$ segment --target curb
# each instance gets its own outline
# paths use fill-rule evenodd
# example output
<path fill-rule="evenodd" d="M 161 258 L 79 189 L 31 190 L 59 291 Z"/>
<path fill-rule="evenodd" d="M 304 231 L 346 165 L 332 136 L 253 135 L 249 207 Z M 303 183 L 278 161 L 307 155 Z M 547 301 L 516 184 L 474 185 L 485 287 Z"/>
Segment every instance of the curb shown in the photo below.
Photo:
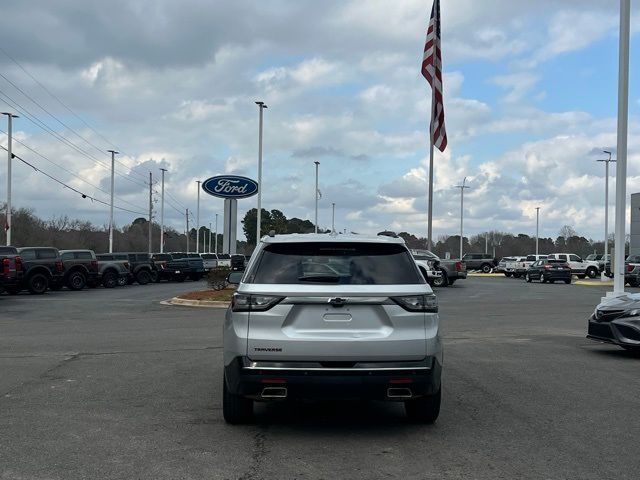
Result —
<path fill-rule="evenodd" d="M 467 276 L 470 277 L 504 277 L 504 274 L 500 273 L 490 273 L 484 274 L 486 273 L 467 273 Z"/>
<path fill-rule="evenodd" d="M 221 301 L 196 300 L 182 299 L 178 297 L 174 297 L 168 300 L 159 302 L 164 305 L 172 305 L 193 307 L 216 308 L 221 308 L 225 309 L 229 306 L 229 302 Z"/>
<path fill-rule="evenodd" d="M 613 282 L 609 281 L 603 282 L 599 280 L 590 280 L 592 281 L 584 280 L 575 280 L 577 281 L 573 282 L 575 285 L 592 286 L 613 286 Z"/>

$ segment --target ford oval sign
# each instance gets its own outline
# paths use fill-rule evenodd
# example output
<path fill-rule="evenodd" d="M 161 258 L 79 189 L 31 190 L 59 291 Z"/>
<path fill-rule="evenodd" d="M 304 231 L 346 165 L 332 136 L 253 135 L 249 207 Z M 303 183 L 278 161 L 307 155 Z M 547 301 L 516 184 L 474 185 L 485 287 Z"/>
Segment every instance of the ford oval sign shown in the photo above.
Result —
<path fill-rule="evenodd" d="M 246 198 L 255 195 L 258 191 L 258 183 L 251 179 L 246 177 L 231 175 L 222 175 L 220 176 L 212 177 L 206 180 L 202 184 L 202 189 L 209 194 L 218 197 L 232 199 Z"/>

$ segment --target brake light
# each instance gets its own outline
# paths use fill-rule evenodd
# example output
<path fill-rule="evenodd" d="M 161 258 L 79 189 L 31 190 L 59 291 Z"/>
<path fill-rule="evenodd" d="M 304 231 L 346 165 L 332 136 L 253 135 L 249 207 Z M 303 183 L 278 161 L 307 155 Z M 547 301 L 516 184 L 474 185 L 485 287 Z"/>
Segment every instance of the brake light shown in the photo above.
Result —
<path fill-rule="evenodd" d="M 55 265 L 55 269 L 58 273 L 62 273 L 64 270 L 64 266 L 61 260 L 56 260 Z"/>
<path fill-rule="evenodd" d="M 405 296 L 397 297 L 391 297 L 391 299 L 405 310 L 413 312 L 425 312 L 438 313 L 438 306 L 437 297 L 431 293 L 426 295 Z"/>
<path fill-rule="evenodd" d="M 546 269 L 552 269 L 553 267 L 553 266 L 549 264 L 545 264 L 544 267 Z"/>
<path fill-rule="evenodd" d="M 463 270 L 463 263 L 459 261 L 455 263 L 455 268 L 457 272 L 459 272 Z"/>
<path fill-rule="evenodd" d="M 632 272 L 633 271 L 635 267 L 632 265 L 627 265 L 627 270 L 628 272 Z"/>
<path fill-rule="evenodd" d="M 3 268 L 3 273 L 7 275 L 10 273 L 10 261 L 8 258 L 4 258 L 2 262 Z"/>
<path fill-rule="evenodd" d="M 20 256 L 18 256 L 14 258 L 15 266 L 17 272 L 23 270 L 23 266 L 22 259 Z"/>
<path fill-rule="evenodd" d="M 232 298 L 231 305 L 232 311 L 237 312 L 260 311 L 267 311 L 281 301 L 284 297 L 269 296 L 263 295 L 250 295 L 235 293 Z"/>
<path fill-rule="evenodd" d="M 92 268 L 93 269 L 97 270 L 98 268 L 98 264 L 97 260 L 91 260 L 90 264 Z"/>

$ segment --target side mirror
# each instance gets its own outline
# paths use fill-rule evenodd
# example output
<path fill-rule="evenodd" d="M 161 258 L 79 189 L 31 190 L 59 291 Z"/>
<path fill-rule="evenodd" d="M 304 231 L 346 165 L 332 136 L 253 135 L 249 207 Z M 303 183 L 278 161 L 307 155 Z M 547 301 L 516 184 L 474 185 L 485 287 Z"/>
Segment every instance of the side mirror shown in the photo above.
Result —
<path fill-rule="evenodd" d="M 238 271 L 236 272 L 231 272 L 227 277 L 227 283 L 237 285 L 241 282 L 244 272 Z"/>

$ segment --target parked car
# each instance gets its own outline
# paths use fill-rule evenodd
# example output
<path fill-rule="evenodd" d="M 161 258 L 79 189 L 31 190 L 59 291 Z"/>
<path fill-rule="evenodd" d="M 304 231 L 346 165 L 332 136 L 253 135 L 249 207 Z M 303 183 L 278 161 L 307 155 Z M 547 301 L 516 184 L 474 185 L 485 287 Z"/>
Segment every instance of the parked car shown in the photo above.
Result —
<path fill-rule="evenodd" d="M 442 286 L 442 272 L 439 266 L 439 260 L 431 258 L 423 259 L 417 259 L 414 255 L 414 259 L 420 271 L 425 279 L 429 285 L 433 287 L 437 283 Z"/>
<path fill-rule="evenodd" d="M 217 256 L 216 254 L 208 253 L 204 253 L 200 255 L 203 260 L 204 271 L 206 272 L 217 267 Z"/>
<path fill-rule="evenodd" d="M 203 278 L 205 271 L 203 258 L 199 254 L 182 252 L 170 252 L 174 260 L 186 260 L 187 264 L 182 271 L 186 268 L 186 273 L 183 279 L 188 277 L 195 281 L 197 281 Z M 178 277 L 178 281 L 180 281 Z"/>
<path fill-rule="evenodd" d="M 578 278 L 584 278 L 587 276 L 594 279 L 599 273 L 599 266 L 597 261 L 589 261 L 583 260 L 579 255 L 568 253 L 551 253 L 547 258 L 551 260 L 561 260 L 568 263 L 571 268 L 572 274 L 578 276 Z"/>
<path fill-rule="evenodd" d="M 479 270 L 485 273 L 490 273 L 497 265 L 497 263 L 491 254 L 479 253 L 467 253 L 462 257 L 461 261 L 465 263 L 467 270 Z"/>
<path fill-rule="evenodd" d="M 32 294 L 44 294 L 50 288 L 59 288 L 62 286 L 64 269 L 59 252 L 56 248 L 50 247 L 23 247 L 17 249 L 22 260 L 23 270 L 23 279 L 19 289 L 26 289 Z"/>
<path fill-rule="evenodd" d="M 63 284 L 72 290 L 81 290 L 88 285 L 95 286 L 98 281 L 99 270 L 98 263 L 95 253 L 91 250 L 61 250 L 60 255 L 64 267 Z"/>
<path fill-rule="evenodd" d="M 141 285 L 145 285 L 157 279 L 158 272 L 153 261 L 148 253 L 122 252 L 116 252 L 112 253 L 97 254 L 97 259 L 102 260 L 113 260 L 128 261 L 130 270 L 132 275 L 129 278 L 129 283 L 133 283 L 134 281 Z"/>
<path fill-rule="evenodd" d="M 525 274 L 525 280 L 529 283 L 536 279 L 542 283 L 553 283 L 556 281 L 563 281 L 567 284 L 571 284 L 572 274 L 569 264 L 561 260 L 552 260 L 544 259 L 533 262 L 527 270 Z"/>
<path fill-rule="evenodd" d="M 128 260 L 108 260 L 98 259 L 98 283 L 100 283 L 106 288 L 113 288 L 117 286 L 123 286 L 128 284 L 129 280 L 132 276 Z"/>
<path fill-rule="evenodd" d="M 625 283 L 632 287 L 640 286 L 640 255 L 628 255 L 625 261 Z"/>
<path fill-rule="evenodd" d="M 9 293 L 17 293 L 20 291 L 22 282 L 23 272 L 22 260 L 15 247 L 7 246 L 0 246 L 0 292 L 5 291 Z"/>
<path fill-rule="evenodd" d="M 231 268 L 231 257 L 229 254 L 225 254 L 219 253 L 217 256 L 217 266 L 227 267 Z"/>
<path fill-rule="evenodd" d="M 509 272 L 507 272 L 506 267 L 507 267 L 507 263 L 510 262 L 514 261 L 514 257 L 503 257 L 498 263 L 496 267 L 496 272 L 501 273 L 508 277 L 512 276 L 513 271 Z"/>
<path fill-rule="evenodd" d="M 434 279 L 433 285 L 437 287 L 451 286 L 458 280 L 467 278 L 467 272 L 466 265 L 462 261 L 454 259 L 442 259 L 430 251 L 425 249 L 415 249 L 410 250 L 415 260 L 436 260 L 438 263 L 437 267 L 442 274 L 440 277 Z"/>
<path fill-rule="evenodd" d="M 245 268 L 245 256 L 240 254 L 234 254 L 230 256 L 230 262 L 231 270 L 236 271 L 243 271 Z"/>
<path fill-rule="evenodd" d="M 300 234 L 263 237 L 256 248 L 258 262 L 252 261 L 247 272 L 231 272 L 229 282 L 239 284 L 227 313 L 223 329 L 223 416 L 229 424 L 243 423 L 251 420 L 254 401 L 272 401 L 288 399 L 347 398 L 355 397 L 403 402 L 409 419 L 420 422 L 434 422 L 439 414 L 441 397 L 442 344 L 440 339 L 437 299 L 423 278 L 402 239 L 383 236 Z"/>
<path fill-rule="evenodd" d="M 510 259 L 505 262 L 505 276 L 510 277 L 519 278 L 522 276 L 524 269 L 524 263 L 526 260 L 526 256 L 516 256 L 508 258 Z"/>
<path fill-rule="evenodd" d="M 608 298 L 598 305 L 588 321 L 588 329 L 587 338 L 603 342 L 612 343 L 628 350 L 640 352 L 640 300 L 637 294 Z"/>

